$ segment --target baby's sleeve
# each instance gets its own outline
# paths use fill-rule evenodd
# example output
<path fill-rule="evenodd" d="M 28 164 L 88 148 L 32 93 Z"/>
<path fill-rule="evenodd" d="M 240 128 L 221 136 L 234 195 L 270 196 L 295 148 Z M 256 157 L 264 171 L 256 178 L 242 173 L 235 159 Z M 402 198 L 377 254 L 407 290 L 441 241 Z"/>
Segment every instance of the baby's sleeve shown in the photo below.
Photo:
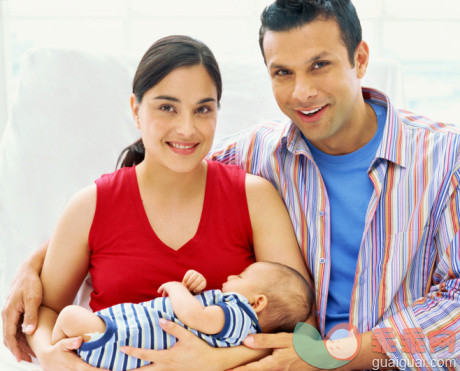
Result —
<path fill-rule="evenodd" d="M 248 335 L 258 332 L 258 325 L 257 316 L 249 304 L 242 301 L 235 297 L 229 300 L 221 301 L 214 304 L 219 306 L 223 309 L 225 317 L 225 321 L 223 329 L 219 333 L 214 335 L 215 338 L 221 341 L 227 342 L 229 346 L 236 346 L 241 344 Z"/>

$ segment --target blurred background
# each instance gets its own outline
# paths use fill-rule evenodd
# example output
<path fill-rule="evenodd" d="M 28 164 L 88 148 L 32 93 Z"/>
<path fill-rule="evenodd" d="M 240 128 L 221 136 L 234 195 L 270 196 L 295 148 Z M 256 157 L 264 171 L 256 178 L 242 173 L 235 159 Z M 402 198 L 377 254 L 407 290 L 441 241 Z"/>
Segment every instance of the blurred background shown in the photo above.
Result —
<path fill-rule="evenodd" d="M 127 53 L 139 58 L 152 42 L 158 38 L 170 34 L 187 34 L 206 42 L 214 52 L 218 60 L 225 58 L 258 60 L 262 63 L 257 40 L 260 11 L 272 1 L 264 0 L 65 0 L 0 0 L 0 133 L 6 122 L 8 109 L 13 99 L 19 76 L 19 62 L 22 55 L 28 48 L 46 46 L 69 47 L 92 51 L 116 53 Z M 397 61 L 401 66 L 405 108 L 441 121 L 459 124 L 460 96 L 460 0 L 353 0 L 362 22 L 364 38 L 370 46 L 371 58 L 389 58 Z"/>

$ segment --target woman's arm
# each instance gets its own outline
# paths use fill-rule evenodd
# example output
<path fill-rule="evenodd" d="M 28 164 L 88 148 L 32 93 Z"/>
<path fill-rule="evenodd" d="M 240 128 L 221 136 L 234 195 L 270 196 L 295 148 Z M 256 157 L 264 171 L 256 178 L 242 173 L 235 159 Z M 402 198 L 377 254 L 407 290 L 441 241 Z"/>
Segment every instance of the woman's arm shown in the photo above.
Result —
<path fill-rule="evenodd" d="M 255 256 L 257 261 L 271 261 L 284 264 L 295 269 L 306 278 L 312 288 L 313 286 L 311 279 L 307 273 L 307 269 L 301 255 L 298 243 L 295 236 L 291 221 L 285 206 L 281 198 L 273 186 L 267 180 L 254 175 L 246 174 L 246 193 L 252 228 Z"/>
<path fill-rule="evenodd" d="M 88 270 L 89 258 L 88 237 L 94 215 L 96 202 L 96 186 L 90 186 L 77 193 L 66 207 L 56 227 L 50 242 L 41 273 L 41 278 L 43 289 L 43 299 L 42 306 L 39 312 L 39 324 L 36 332 L 28 337 L 29 344 L 44 368 L 60 368 L 55 365 L 48 362 L 54 362 L 59 351 L 59 345 L 51 346 L 51 334 L 58 312 L 67 305 L 71 304 Z"/>

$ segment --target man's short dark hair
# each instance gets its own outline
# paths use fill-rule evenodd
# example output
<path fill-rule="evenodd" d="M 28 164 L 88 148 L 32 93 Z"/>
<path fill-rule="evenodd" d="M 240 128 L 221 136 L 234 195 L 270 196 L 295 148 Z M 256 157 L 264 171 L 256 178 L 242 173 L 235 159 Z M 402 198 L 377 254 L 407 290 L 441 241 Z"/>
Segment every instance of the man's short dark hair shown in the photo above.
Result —
<path fill-rule="evenodd" d="M 347 49 L 350 62 L 354 67 L 354 54 L 358 45 L 362 39 L 362 31 L 360 22 L 354 6 L 350 0 L 277 0 L 265 8 L 261 15 L 261 26 L 259 32 L 259 43 L 264 59 L 263 40 L 266 31 L 287 31 L 292 29 L 301 27 L 306 24 L 318 19 L 328 20 L 331 19 L 335 20 L 339 26 L 342 38 Z"/>

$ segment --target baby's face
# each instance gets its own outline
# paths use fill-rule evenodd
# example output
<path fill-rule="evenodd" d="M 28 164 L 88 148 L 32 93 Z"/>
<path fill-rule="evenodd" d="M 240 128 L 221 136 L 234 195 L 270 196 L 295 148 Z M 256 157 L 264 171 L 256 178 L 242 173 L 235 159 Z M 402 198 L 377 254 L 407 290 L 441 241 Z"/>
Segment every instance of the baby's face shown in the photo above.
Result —
<path fill-rule="evenodd" d="M 250 302 L 255 295 L 262 294 L 261 289 L 264 279 L 269 272 L 269 269 L 266 264 L 262 263 L 254 263 L 239 275 L 233 275 L 228 277 L 226 282 L 222 285 L 222 292 L 235 292 L 240 294 L 247 298 Z"/>

